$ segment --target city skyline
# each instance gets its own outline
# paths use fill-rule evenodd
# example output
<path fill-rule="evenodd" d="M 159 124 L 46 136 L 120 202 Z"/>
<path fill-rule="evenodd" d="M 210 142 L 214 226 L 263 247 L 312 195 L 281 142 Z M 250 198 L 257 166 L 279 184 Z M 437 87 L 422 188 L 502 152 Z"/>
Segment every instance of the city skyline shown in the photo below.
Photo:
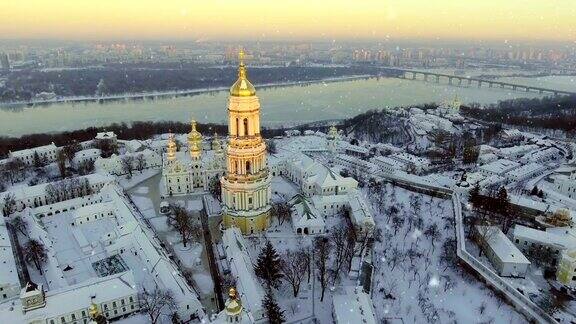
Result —
<path fill-rule="evenodd" d="M 576 28 L 572 22 L 576 14 L 576 3 L 567 0 L 541 1 L 522 1 L 516 0 L 504 2 L 493 0 L 472 3 L 459 1 L 443 0 L 433 2 L 420 0 L 400 1 L 364 1 L 360 3 L 345 1 L 327 1 L 307 2 L 298 0 L 289 3 L 248 0 L 239 5 L 224 1 L 218 1 L 197 3 L 173 0 L 161 1 L 101 1 L 79 2 L 67 0 L 46 1 L 34 0 L 6 0 L 0 18 L 3 23 L 0 29 L 0 39 L 104 40 L 109 39 L 157 40 L 162 39 L 206 41 L 223 40 L 245 40 L 262 41 L 285 40 L 378 40 L 395 39 L 505 41 L 551 41 L 574 42 L 576 38 Z"/>

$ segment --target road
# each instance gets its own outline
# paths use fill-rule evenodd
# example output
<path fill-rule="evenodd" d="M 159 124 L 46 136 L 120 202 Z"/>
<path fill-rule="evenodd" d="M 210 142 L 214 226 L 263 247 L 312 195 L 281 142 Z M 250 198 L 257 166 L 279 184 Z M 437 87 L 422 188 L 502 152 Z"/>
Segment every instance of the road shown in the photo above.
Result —
<path fill-rule="evenodd" d="M 216 260 L 213 248 L 214 244 L 212 240 L 212 236 L 209 227 L 208 220 L 208 216 L 204 208 L 200 213 L 200 217 L 203 231 L 205 247 L 209 264 L 210 272 L 214 285 L 214 292 L 216 296 L 216 299 L 218 310 L 222 310 L 224 306 L 224 303 L 221 284 L 220 283 L 218 268 L 216 264 Z"/>

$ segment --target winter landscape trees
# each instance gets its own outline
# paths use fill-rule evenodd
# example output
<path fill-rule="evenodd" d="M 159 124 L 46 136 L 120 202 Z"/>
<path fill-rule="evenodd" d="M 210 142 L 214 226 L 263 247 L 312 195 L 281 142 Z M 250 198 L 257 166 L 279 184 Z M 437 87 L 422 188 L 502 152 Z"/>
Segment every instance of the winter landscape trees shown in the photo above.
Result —
<path fill-rule="evenodd" d="M 154 289 L 150 290 L 144 289 L 139 295 L 139 300 L 141 308 L 145 311 L 148 316 L 150 323 L 154 324 L 159 323 L 159 319 L 163 316 L 167 317 L 172 316 L 173 312 L 177 310 L 177 306 L 172 292 L 168 290 L 165 290 L 155 285 Z"/>
<path fill-rule="evenodd" d="M 35 239 L 31 239 L 24 245 L 23 251 L 24 259 L 29 263 L 34 264 L 37 270 L 42 274 L 41 266 L 47 261 L 47 251 L 44 245 L 39 241 Z"/>

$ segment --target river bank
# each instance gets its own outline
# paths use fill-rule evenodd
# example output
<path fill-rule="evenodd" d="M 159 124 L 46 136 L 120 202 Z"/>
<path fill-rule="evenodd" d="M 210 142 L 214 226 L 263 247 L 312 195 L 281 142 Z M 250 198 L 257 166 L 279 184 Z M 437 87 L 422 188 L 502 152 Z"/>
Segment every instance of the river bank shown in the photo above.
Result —
<path fill-rule="evenodd" d="M 133 99 L 134 100 L 152 98 L 173 98 L 183 96 L 187 96 L 203 94 L 208 94 L 228 90 L 230 87 L 218 87 L 214 88 L 206 88 L 168 91 L 133 93 L 128 93 L 115 95 L 97 96 L 58 97 L 50 99 L 0 103 L 0 108 L 5 108 L 26 106 L 45 105 L 70 102 L 101 102 Z M 307 85 L 319 83 L 325 83 L 346 81 L 379 77 L 375 74 L 365 74 L 363 75 L 355 75 L 330 78 L 324 78 L 316 80 L 268 83 L 258 85 L 260 89 L 283 87 Z"/>

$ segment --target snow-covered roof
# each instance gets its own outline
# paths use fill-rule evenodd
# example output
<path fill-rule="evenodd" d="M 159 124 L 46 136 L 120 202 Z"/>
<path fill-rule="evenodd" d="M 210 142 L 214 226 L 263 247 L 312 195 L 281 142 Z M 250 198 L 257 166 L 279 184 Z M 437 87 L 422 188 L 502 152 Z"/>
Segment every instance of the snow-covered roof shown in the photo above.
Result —
<path fill-rule="evenodd" d="M 7 303 L 0 306 L 0 323 L 24 323 L 33 322 L 37 320 L 45 320 L 80 310 L 87 310 L 92 301 L 97 304 L 105 302 L 114 301 L 129 296 L 135 295 L 139 292 L 135 289 L 136 283 L 132 271 L 128 271 L 114 275 L 101 278 L 94 278 L 79 284 L 46 293 L 47 306 L 23 313 L 20 307 L 10 307 L 11 305 Z"/>
<path fill-rule="evenodd" d="M 16 158 L 28 156 L 35 153 L 36 152 L 41 153 L 53 151 L 57 150 L 56 144 L 52 143 L 47 145 L 35 147 L 33 148 L 15 151 L 11 152 L 10 154 L 11 156 Z"/>
<path fill-rule="evenodd" d="M 520 225 L 515 225 L 514 229 L 512 234 L 514 238 L 518 238 L 529 241 L 535 242 L 539 242 L 544 245 L 553 246 L 560 249 L 572 249 L 576 248 L 576 238 L 568 234 L 561 235 L 560 233 L 555 233 L 547 231 L 543 231 L 528 227 Z"/>
<path fill-rule="evenodd" d="M 116 134 L 114 132 L 110 131 L 111 132 L 98 132 L 96 136 L 95 135 L 95 139 L 100 139 L 98 140 L 107 139 L 112 139 L 116 138 Z"/>
<path fill-rule="evenodd" d="M 395 153 L 391 155 L 390 154 L 390 158 L 395 159 L 400 161 L 404 161 L 415 165 L 418 166 L 424 166 L 429 164 L 430 160 L 427 158 L 423 157 L 419 157 L 408 153 L 402 152 L 400 153 Z"/>
<path fill-rule="evenodd" d="M 541 171 L 546 170 L 546 166 L 536 163 L 530 163 L 517 168 L 512 170 L 506 175 L 513 178 L 521 178 L 529 176 L 534 173 Z"/>
<path fill-rule="evenodd" d="M 335 294 L 333 297 L 333 314 L 335 323 L 340 324 L 365 324 L 377 324 L 371 300 L 368 294 L 362 291 L 362 287 L 345 287 L 343 294 Z"/>
<path fill-rule="evenodd" d="M 293 203 L 292 210 L 292 219 L 294 227 L 320 227 L 324 228 L 325 224 L 324 220 L 322 215 L 312 203 L 302 195 L 298 195 L 290 202 Z"/>
<path fill-rule="evenodd" d="M 358 225 L 363 225 L 374 226 L 375 224 L 370 210 L 366 202 L 359 192 L 356 190 L 348 195 L 350 209 L 351 213 L 350 214 L 354 223 Z"/>
<path fill-rule="evenodd" d="M 256 317 L 263 312 L 262 302 L 264 295 L 263 289 L 256 277 L 254 271 L 248 250 L 245 243 L 243 236 L 238 228 L 233 227 L 225 230 L 222 236 L 222 240 L 226 253 L 226 257 L 230 265 L 231 270 L 236 279 L 237 289 L 239 293 L 243 304 L 247 311 L 251 313 Z"/>
<path fill-rule="evenodd" d="M 43 183 L 33 186 L 25 186 L 14 188 L 6 192 L 0 194 L 0 202 L 6 194 L 13 193 L 16 201 L 35 197 L 44 196 L 46 187 L 52 183 Z M 81 180 L 86 178 L 92 186 L 111 182 L 115 181 L 115 178 L 109 175 L 105 175 L 96 173 L 83 176 L 77 178 Z"/>
<path fill-rule="evenodd" d="M 96 148 L 89 148 L 91 149 L 86 149 L 76 152 L 74 156 L 75 159 L 90 157 L 99 157 L 101 153 L 101 150 Z"/>
<path fill-rule="evenodd" d="M 479 168 L 480 170 L 495 174 L 500 175 L 520 166 L 520 164 L 516 162 L 505 159 L 501 159 L 484 165 Z"/>
<path fill-rule="evenodd" d="M 0 286 L 8 284 L 9 285 L 14 285 L 19 287 L 19 279 L 16 265 L 11 242 L 6 224 L 6 218 L 1 216 L 0 217 L 0 282 Z"/>
<path fill-rule="evenodd" d="M 483 233 L 487 233 L 484 238 L 491 249 L 497 257 L 497 258 L 503 262 L 509 263 L 524 264 L 530 264 L 530 262 L 522 253 L 508 238 L 498 227 L 494 226 L 482 226 L 476 225 L 477 230 Z"/>

